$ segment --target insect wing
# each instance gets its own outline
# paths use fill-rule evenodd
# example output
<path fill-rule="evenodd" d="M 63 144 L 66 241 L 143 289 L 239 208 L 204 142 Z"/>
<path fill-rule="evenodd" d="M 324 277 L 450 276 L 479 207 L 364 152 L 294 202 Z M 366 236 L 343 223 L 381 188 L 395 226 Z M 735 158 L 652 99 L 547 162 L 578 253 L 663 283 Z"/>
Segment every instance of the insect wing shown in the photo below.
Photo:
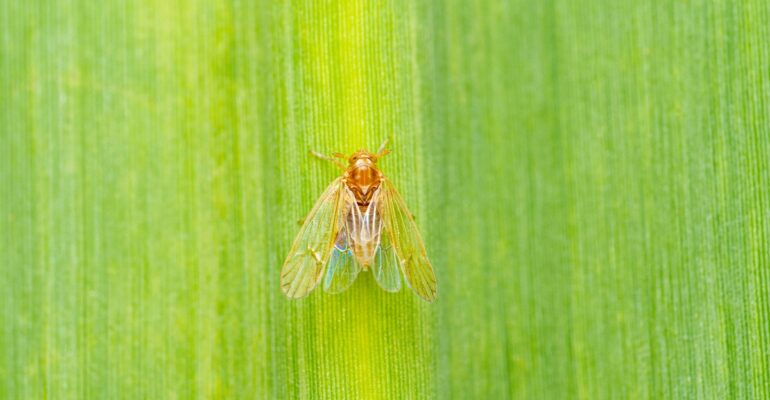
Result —
<path fill-rule="evenodd" d="M 383 218 L 385 224 L 383 234 L 387 235 L 395 250 L 402 271 L 408 286 L 412 288 L 418 295 L 429 302 L 434 300 L 437 296 L 437 284 L 433 268 L 427 256 L 423 243 L 415 223 L 404 202 L 389 180 L 383 180 L 382 208 Z"/>
<path fill-rule="evenodd" d="M 339 177 L 328 187 L 313 207 L 293 244 L 281 271 L 281 288 L 287 297 L 294 298 L 300 298 L 306 296 L 318 283 L 321 279 L 323 268 L 326 264 L 331 252 L 329 251 L 334 242 L 335 236 L 339 229 L 339 214 L 342 203 L 342 181 Z"/>
<path fill-rule="evenodd" d="M 401 287 L 401 281 L 398 257 L 388 235 L 383 232 L 383 226 L 382 217 L 385 203 L 383 194 L 384 190 L 380 187 L 373 193 L 370 203 L 365 212 L 361 213 L 355 205 L 351 210 L 347 225 L 348 231 L 362 258 L 371 260 L 372 271 L 376 281 L 383 289 L 389 292 L 398 292 Z"/>
<path fill-rule="evenodd" d="M 383 232 L 381 236 L 380 244 L 375 255 L 372 270 L 374 276 L 378 284 L 385 290 L 389 292 L 398 292 L 401 288 L 401 279 L 399 269 L 399 259 L 387 233 Z"/>
<path fill-rule="evenodd" d="M 338 293 L 347 289 L 357 277 L 362 268 L 356 256 L 356 252 L 366 259 L 366 249 L 376 247 L 380 229 L 382 225 L 376 215 L 375 199 L 377 198 L 377 193 L 373 196 L 373 200 L 365 213 L 361 212 L 357 204 L 355 195 L 344 187 L 341 194 L 343 204 L 339 218 L 340 229 L 331 254 L 324 278 L 324 289 L 331 293 Z"/>
<path fill-rule="evenodd" d="M 355 280 L 361 268 L 356 260 L 349 242 L 347 230 L 343 223 L 336 240 L 335 244 L 332 248 L 331 253 L 326 270 L 323 287 L 325 291 L 332 293 L 339 293 L 347 289 Z"/>

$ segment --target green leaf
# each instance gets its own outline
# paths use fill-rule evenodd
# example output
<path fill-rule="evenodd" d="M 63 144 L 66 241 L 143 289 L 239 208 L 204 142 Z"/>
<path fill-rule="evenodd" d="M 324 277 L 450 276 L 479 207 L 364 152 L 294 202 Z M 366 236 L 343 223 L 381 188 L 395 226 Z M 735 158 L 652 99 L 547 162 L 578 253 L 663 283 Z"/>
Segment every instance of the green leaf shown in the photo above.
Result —
<path fill-rule="evenodd" d="M 0 3 L 0 398 L 490 398 L 761 398 L 770 396 L 770 36 L 767 1 L 445 0 L 433 2 L 394 1 L 47 1 Z M 394 152 L 379 163 L 415 215 L 439 281 L 439 298 L 430 305 L 405 288 L 395 295 L 379 289 L 371 273 L 362 273 L 350 290 L 335 296 L 316 289 L 306 300 L 290 301 L 279 290 L 279 270 L 302 220 L 325 186 L 341 173 L 333 165 L 308 156 L 308 150 L 350 153 L 360 148 L 374 149 L 387 137 Z"/>

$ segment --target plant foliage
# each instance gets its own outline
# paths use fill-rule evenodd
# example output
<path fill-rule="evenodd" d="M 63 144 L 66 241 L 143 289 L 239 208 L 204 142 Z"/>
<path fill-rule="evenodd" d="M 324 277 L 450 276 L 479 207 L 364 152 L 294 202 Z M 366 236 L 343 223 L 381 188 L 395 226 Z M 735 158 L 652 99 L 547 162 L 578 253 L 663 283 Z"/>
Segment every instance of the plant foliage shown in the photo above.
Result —
<path fill-rule="evenodd" d="M 768 1 L 462 0 L 433 1 L 78 1 L 5 1 L 0 4 L 0 398 L 651 398 L 758 398 L 770 396 L 770 8 Z M 439 300 L 429 305 L 407 290 L 386 294 L 367 273 L 340 296 L 315 291 L 306 300 L 288 301 L 279 290 L 279 269 L 303 218 L 326 185 L 340 173 L 332 165 L 307 156 L 308 150 L 349 153 L 363 147 L 373 150 L 389 136 L 393 153 L 379 164 L 398 187 L 419 224 L 439 280 Z"/>

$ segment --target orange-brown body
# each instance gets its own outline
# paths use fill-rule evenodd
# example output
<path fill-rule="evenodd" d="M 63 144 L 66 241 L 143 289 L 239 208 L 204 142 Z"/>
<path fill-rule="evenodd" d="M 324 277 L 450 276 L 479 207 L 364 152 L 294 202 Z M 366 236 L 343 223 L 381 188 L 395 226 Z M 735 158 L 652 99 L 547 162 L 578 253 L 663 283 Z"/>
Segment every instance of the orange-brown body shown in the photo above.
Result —
<path fill-rule="evenodd" d="M 382 173 L 377 169 L 375 164 L 378 156 L 360 149 L 350 157 L 348 167 L 345 171 L 343 177 L 343 182 L 355 197 L 361 212 L 365 212 L 372 199 L 373 195 L 379 187 L 383 177 Z"/>
<path fill-rule="evenodd" d="M 344 173 L 342 179 L 343 183 L 354 199 L 355 205 L 352 198 L 347 210 L 343 213 L 347 226 L 349 244 L 356 258 L 361 266 L 366 270 L 371 265 L 380 241 L 380 233 L 382 226 L 379 213 L 377 208 L 375 196 L 384 178 L 382 173 L 376 167 L 376 162 L 378 157 L 387 153 L 372 154 L 364 150 L 360 150 L 348 158 L 349 164 Z"/>

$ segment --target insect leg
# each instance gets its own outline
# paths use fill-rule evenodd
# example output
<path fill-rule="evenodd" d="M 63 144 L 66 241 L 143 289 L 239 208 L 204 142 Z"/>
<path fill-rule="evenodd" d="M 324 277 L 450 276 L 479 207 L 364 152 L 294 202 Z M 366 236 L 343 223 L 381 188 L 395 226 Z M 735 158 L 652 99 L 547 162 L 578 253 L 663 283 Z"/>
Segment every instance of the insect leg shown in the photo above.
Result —
<path fill-rule="evenodd" d="M 343 170 L 346 170 L 346 167 L 340 162 L 332 157 L 324 155 L 318 152 L 314 151 L 310 151 L 310 154 L 320 159 L 332 162 L 333 163 Z"/>

